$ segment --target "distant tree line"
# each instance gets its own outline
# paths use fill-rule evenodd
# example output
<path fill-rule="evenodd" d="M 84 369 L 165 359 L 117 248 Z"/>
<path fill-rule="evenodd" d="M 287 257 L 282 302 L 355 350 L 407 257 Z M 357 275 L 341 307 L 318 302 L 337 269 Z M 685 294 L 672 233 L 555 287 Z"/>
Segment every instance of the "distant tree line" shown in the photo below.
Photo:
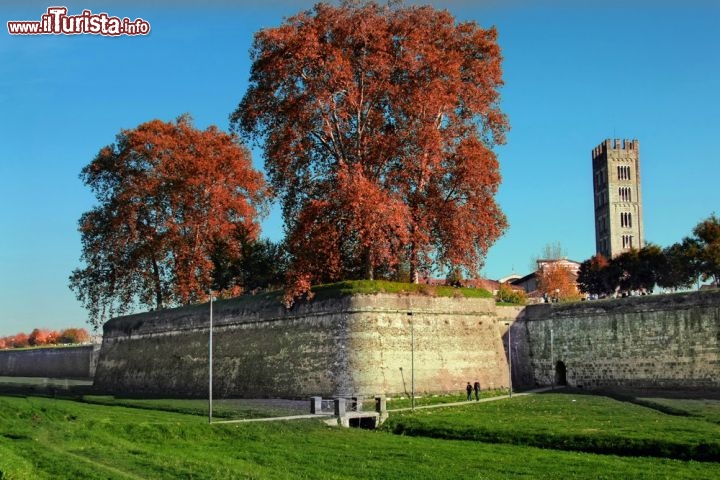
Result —
<path fill-rule="evenodd" d="M 23 348 L 37 346 L 78 344 L 90 342 L 90 336 L 88 331 L 82 328 L 70 328 L 59 331 L 55 330 L 40 329 L 36 328 L 30 334 L 22 333 L 22 332 L 12 336 L 0 337 L 0 349 Z"/>
<path fill-rule="evenodd" d="M 601 296 L 634 291 L 651 292 L 655 286 L 672 290 L 689 288 L 700 279 L 704 281 L 710 280 L 717 285 L 720 278 L 720 219 L 714 214 L 697 224 L 691 235 L 664 249 L 651 243 L 640 249 L 632 249 L 611 259 L 606 258 L 599 253 L 581 264 L 577 280 L 579 288 L 584 293 Z"/>

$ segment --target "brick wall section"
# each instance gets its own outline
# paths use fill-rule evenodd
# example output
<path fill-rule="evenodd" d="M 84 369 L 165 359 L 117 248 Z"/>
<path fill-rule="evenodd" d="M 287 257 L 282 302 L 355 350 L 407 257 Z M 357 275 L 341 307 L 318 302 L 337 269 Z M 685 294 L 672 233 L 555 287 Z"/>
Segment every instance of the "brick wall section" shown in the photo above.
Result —
<path fill-rule="evenodd" d="M 35 377 L 81 379 L 89 379 L 93 377 L 97 353 L 96 348 L 92 345 L 85 346 L 28 349 L 26 350 L 0 350 L 0 376 L 17 377 Z"/>
<path fill-rule="evenodd" d="M 556 362 L 561 361 L 567 366 L 567 385 L 586 388 L 615 386 L 655 388 L 720 388 L 720 290 L 667 295 L 657 295 L 563 305 L 559 304 L 529 306 L 514 328 L 524 332 L 529 349 L 529 366 L 537 385 L 552 385 Z"/>
<path fill-rule="evenodd" d="M 276 301 L 245 303 L 235 301 L 217 302 L 214 308 L 214 335 L 213 387 L 215 395 L 299 397 L 311 396 L 398 394 L 411 391 L 413 367 L 411 359 L 414 353 L 415 392 L 420 393 L 464 391 L 465 382 L 479 380 L 485 389 L 507 387 L 507 365 L 493 301 L 488 299 L 441 298 L 378 294 L 311 302 L 287 311 Z M 113 319 L 105 325 L 102 348 L 95 378 L 95 386 L 107 392 L 202 396 L 207 394 L 209 306 L 205 305 L 141 314 Z"/>

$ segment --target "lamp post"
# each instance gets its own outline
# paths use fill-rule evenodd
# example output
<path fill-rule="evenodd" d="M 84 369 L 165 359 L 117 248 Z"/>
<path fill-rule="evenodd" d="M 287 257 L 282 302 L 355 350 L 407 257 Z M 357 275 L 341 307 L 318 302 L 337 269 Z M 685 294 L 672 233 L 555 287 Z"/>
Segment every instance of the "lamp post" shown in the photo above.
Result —
<path fill-rule="evenodd" d="M 210 305 L 209 328 L 209 374 L 208 408 L 208 417 L 209 423 L 212 423 L 212 408 L 213 386 L 213 373 L 212 375 L 213 359 L 212 353 L 213 351 L 213 295 L 211 290 L 210 293 Z"/>
<path fill-rule="evenodd" d="M 508 361 L 509 369 L 508 367 L 509 390 L 509 397 L 512 397 L 512 393 L 513 389 L 512 384 L 512 351 L 511 330 L 512 326 L 510 322 L 506 322 L 505 325 L 509 327 L 507 331 L 508 335 Z"/>
<path fill-rule="evenodd" d="M 550 372 L 552 379 L 552 389 L 554 389 L 555 383 L 555 373 L 554 368 L 555 370 L 554 361 L 554 332 L 552 326 L 550 330 L 551 356 L 551 365 Z"/>
<path fill-rule="evenodd" d="M 413 313 L 409 311 L 407 314 L 410 319 L 411 341 L 411 409 L 414 410 L 415 406 L 414 383 L 415 376 L 414 375 L 414 328 Z"/>

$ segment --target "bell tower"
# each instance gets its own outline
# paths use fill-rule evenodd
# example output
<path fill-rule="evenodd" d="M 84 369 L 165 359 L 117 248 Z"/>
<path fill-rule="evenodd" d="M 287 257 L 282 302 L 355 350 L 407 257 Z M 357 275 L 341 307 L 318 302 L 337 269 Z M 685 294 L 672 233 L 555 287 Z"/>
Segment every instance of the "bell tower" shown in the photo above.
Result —
<path fill-rule="evenodd" d="M 639 140 L 631 140 L 607 139 L 592 150 L 592 162 L 595 220 L 596 251 L 609 259 L 632 248 L 639 249 L 644 246 L 640 174 Z"/>

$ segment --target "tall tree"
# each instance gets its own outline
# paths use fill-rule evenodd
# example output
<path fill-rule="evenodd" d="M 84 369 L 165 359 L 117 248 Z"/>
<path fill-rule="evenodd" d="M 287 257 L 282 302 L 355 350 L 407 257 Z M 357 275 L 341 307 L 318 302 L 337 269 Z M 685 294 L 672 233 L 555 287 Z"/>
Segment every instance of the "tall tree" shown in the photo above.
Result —
<path fill-rule="evenodd" d="M 698 246 L 697 259 L 699 262 L 699 269 L 704 280 L 710 279 L 717 284 L 720 282 L 720 219 L 713 213 L 710 217 L 700 222 L 693 230 L 693 238 Z"/>
<path fill-rule="evenodd" d="M 606 271 L 610 263 L 602 254 L 598 253 L 581 264 L 578 273 L 577 283 L 579 287 L 580 291 L 595 295 L 602 295 L 610 292 L 611 288 L 608 284 L 607 272 Z"/>
<path fill-rule="evenodd" d="M 211 127 L 203 131 L 195 129 L 189 116 L 181 116 L 174 122 L 150 121 L 130 130 L 122 130 L 113 144 L 102 148 L 94 160 L 81 171 L 81 179 L 95 194 L 98 205 L 81 216 L 79 227 L 82 238 L 82 260 L 86 266 L 74 270 L 70 278 L 70 287 L 89 312 L 91 324 L 96 327 L 111 315 L 124 313 L 139 305 L 157 308 L 203 300 L 211 286 L 213 271 L 212 253 L 214 248 L 228 238 L 255 238 L 259 230 L 257 215 L 266 198 L 266 187 L 262 174 L 252 168 L 249 151 L 240 145 L 235 137 Z M 240 244 L 227 244 L 231 254 L 240 255 Z"/>
<path fill-rule="evenodd" d="M 651 293 L 658 282 L 661 271 L 665 268 L 666 260 L 663 249 L 655 244 L 647 243 L 638 251 L 639 259 L 638 284 L 639 288 L 645 292 Z"/>
<path fill-rule="evenodd" d="M 657 282 L 660 287 L 673 289 L 682 288 L 689 288 L 697 281 L 699 274 L 699 246 L 695 239 L 685 238 L 682 242 L 673 244 L 663 250 L 664 261 L 659 269 L 658 274 Z"/>
<path fill-rule="evenodd" d="M 266 168 L 275 191 L 281 198 L 288 236 L 288 248 L 293 257 L 291 292 L 301 293 L 312 283 L 343 278 L 372 278 L 377 270 L 389 271 L 409 264 L 412 276 L 434 264 L 476 271 L 490 246 L 506 229 L 506 219 L 494 199 L 501 178 L 493 146 L 503 143 L 508 124 L 499 107 L 499 88 L 502 84 L 501 57 L 494 28 L 484 30 L 472 22 L 456 23 L 451 14 L 428 7 L 380 6 L 373 2 L 344 2 L 338 7 L 322 3 L 287 20 L 283 25 L 256 33 L 252 54 L 253 63 L 249 89 L 231 119 L 234 128 L 251 138 L 263 140 Z"/>

